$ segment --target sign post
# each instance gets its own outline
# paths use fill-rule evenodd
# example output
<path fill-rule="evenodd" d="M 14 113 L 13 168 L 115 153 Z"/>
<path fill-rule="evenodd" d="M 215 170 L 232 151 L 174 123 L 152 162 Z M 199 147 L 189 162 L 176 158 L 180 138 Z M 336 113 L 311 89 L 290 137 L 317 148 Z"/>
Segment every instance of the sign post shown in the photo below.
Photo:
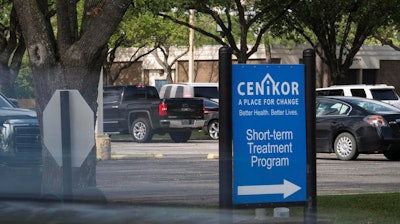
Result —
<path fill-rule="evenodd" d="M 223 217 L 232 219 L 232 211 L 233 206 L 232 199 L 232 121 L 232 93 L 231 95 L 232 90 L 231 86 L 232 80 L 232 54 L 231 49 L 227 46 L 222 46 L 219 51 L 219 120 L 220 124 L 219 143 L 219 204 L 221 217 Z M 233 223 L 233 220 L 223 220 L 229 223 Z"/>
<path fill-rule="evenodd" d="M 220 179 L 219 183 L 220 195 L 220 208 L 227 209 L 232 209 L 232 137 L 232 101 L 231 87 L 232 75 L 231 77 L 232 69 L 232 57 L 231 48 L 225 46 L 220 49 L 219 54 L 220 59 L 219 62 L 219 89 L 220 87 L 219 96 L 219 112 L 220 114 L 219 119 L 220 123 L 219 144 L 219 175 Z M 222 88 L 226 91 L 221 91 Z"/>
<path fill-rule="evenodd" d="M 317 216 L 316 191 L 317 193 L 316 184 L 316 144 L 315 142 L 316 136 L 315 132 L 316 128 L 316 107 L 315 100 L 316 96 L 315 91 L 316 76 L 316 72 L 315 51 L 312 49 L 308 49 L 303 52 L 303 61 L 305 65 L 305 69 L 306 103 L 308 109 L 306 117 L 307 123 L 306 129 L 307 133 L 307 176 L 307 203 L 304 209 L 304 222 L 308 224 L 317 223 Z"/>
<path fill-rule="evenodd" d="M 71 149 L 71 138 L 70 117 L 70 113 L 69 92 L 67 91 L 60 91 L 60 101 L 61 123 L 61 139 L 62 151 L 62 155 L 63 187 L 63 197 L 64 201 L 69 201 L 72 194 L 72 175 L 71 154 L 72 156 Z"/>

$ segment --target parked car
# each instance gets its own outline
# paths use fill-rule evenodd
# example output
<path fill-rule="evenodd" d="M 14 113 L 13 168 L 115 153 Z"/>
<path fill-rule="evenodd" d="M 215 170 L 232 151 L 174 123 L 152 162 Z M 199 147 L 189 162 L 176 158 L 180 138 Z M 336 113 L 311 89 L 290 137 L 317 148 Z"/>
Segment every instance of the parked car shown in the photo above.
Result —
<path fill-rule="evenodd" d="M 218 140 L 219 138 L 219 106 L 218 102 L 212 101 L 214 100 L 204 99 L 204 106 L 205 106 L 204 110 L 204 114 L 205 122 L 202 131 L 213 139 Z"/>
<path fill-rule="evenodd" d="M 316 98 L 316 151 L 326 153 L 335 153 L 338 158 L 342 160 L 355 160 L 360 153 L 367 154 L 383 153 L 387 159 L 396 161 L 400 159 L 400 109 L 391 105 L 375 100 L 358 97 L 330 96 Z"/>
<path fill-rule="evenodd" d="M 129 85 L 127 86 L 105 86 L 103 94 L 104 132 L 108 134 L 132 134 L 133 140 L 140 143 L 149 142 L 152 138 L 154 134 L 164 134 L 168 133 L 174 142 L 185 142 L 189 140 L 193 129 L 197 130 L 201 129 L 204 123 L 203 100 L 196 98 L 186 98 L 160 99 L 156 88 L 152 86 L 136 85 Z"/>
<path fill-rule="evenodd" d="M 19 108 L 14 105 L 11 100 L 1 93 L 0 94 L 0 167 L 39 167 L 41 164 L 41 152 L 42 148 L 41 144 L 41 140 L 39 125 L 36 112 L 32 110 Z"/>
<path fill-rule="evenodd" d="M 160 90 L 159 95 L 160 93 L 160 98 L 185 98 L 198 97 L 210 99 L 218 102 L 219 98 L 218 85 L 218 83 L 176 83 L 172 84 L 167 84 L 163 86 Z"/>
<path fill-rule="evenodd" d="M 361 84 L 356 85 L 336 85 L 328 87 L 322 88 L 316 88 L 316 96 L 353 96 L 362 97 L 366 98 L 379 100 L 393 105 L 400 108 L 400 98 L 397 93 L 394 86 L 390 86 L 385 84 L 371 85 Z"/>

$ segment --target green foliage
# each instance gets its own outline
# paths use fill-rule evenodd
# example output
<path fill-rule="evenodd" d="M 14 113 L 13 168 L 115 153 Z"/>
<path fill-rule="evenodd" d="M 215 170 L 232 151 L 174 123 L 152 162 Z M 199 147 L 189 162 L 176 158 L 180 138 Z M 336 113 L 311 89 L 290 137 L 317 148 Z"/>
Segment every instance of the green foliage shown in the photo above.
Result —
<path fill-rule="evenodd" d="M 250 54 L 250 49 L 244 48 L 239 49 L 239 45 L 254 45 L 259 44 L 257 39 L 261 35 L 263 44 L 281 44 L 289 47 L 308 42 L 316 46 L 321 43 L 325 51 L 319 55 L 325 55 L 327 63 L 333 73 L 343 73 L 346 68 L 333 68 L 337 61 L 344 62 L 346 57 L 351 56 L 346 62 L 348 64 L 352 62 L 351 58 L 358 50 L 358 46 L 365 44 L 373 45 L 390 43 L 395 45 L 399 45 L 400 0 L 389 1 L 365 0 L 348 1 L 344 0 L 326 0 L 318 1 L 298 0 L 296 4 L 292 6 L 285 20 L 272 20 L 292 1 L 288 0 L 257 0 L 243 1 L 221 0 L 165 0 L 161 1 L 151 0 L 134 0 L 134 6 L 130 7 L 109 43 L 110 49 L 117 45 L 128 47 L 184 46 L 188 46 L 188 27 L 183 24 L 179 24 L 169 19 L 162 18 L 157 14 L 161 12 L 188 25 L 188 9 L 196 9 L 194 26 L 199 29 L 195 33 L 195 46 L 220 44 L 224 42 L 233 47 L 234 53 L 240 51 Z M 0 23 L 8 27 L 9 15 L 12 4 L 12 0 L 0 0 Z M 19 77 L 16 84 L 17 94 L 30 95 L 34 93 L 25 93 L 28 77 Z M 77 1 L 78 20 L 81 21 L 84 1 Z M 217 24 L 226 25 L 224 40 L 217 31 Z M 337 46 L 341 46 L 342 54 L 338 55 L 333 54 Z M 54 10 L 54 0 L 49 0 L 49 6 Z M 29 74 L 29 71 L 23 68 L 21 74 Z M 56 20 L 52 18 L 54 30 L 56 30 Z M 332 76 L 341 76 L 336 74 Z"/>
<path fill-rule="evenodd" d="M 148 11 L 137 6 L 135 8 L 131 7 L 125 15 L 116 32 L 109 43 L 110 47 L 114 47 L 118 39 L 123 38 L 121 46 L 128 47 L 144 47 L 142 46 L 152 47 L 160 45 L 163 46 L 177 46 L 188 45 L 188 29 L 178 25 L 169 20 L 166 20 L 159 16 Z"/>
<path fill-rule="evenodd" d="M 10 0 L 0 0 L 0 24 L 7 27 L 9 26 L 10 19 L 10 15 L 12 4 Z"/>
<path fill-rule="evenodd" d="M 21 99 L 26 99 L 35 98 L 34 91 L 34 85 L 32 73 L 30 68 L 27 56 L 25 56 L 23 60 L 22 65 L 21 67 L 15 83 L 15 86 L 16 98 Z"/>
<path fill-rule="evenodd" d="M 378 28 L 374 34 L 374 38 L 370 38 L 368 44 L 379 44 L 388 45 L 399 51 L 400 49 L 400 32 L 399 34 L 400 28 L 400 10 L 399 10 L 395 8 L 394 12 L 391 14 L 388 23 Z"/>
<path fill-rule="evenodd" d="M 213 18 L 209 15 L 202 13 L 195 12 L 194 25 L 208 32 L 217 36 L 221 35 L 221 33 L 218 33 L 216 24 L 213 20 Z M 194 32 L 195 38 L 195 46 L 215 45 L 219 44 L 216 40 L 198 32 Z"/>
<path fill-rule="evenodd" d="M 341 83 L 345 78 L 345 74 L 352 64 L 354 57 L 366 40 L 374 34 L 379 27 L 389 23 L 391 15 L 398 13 L 399 1 L 387 1 L 383 2 L 378 0 L 359 0 L 355 1 L 337 0 L 310 1 L 306 0 L 300 0 L 290 11 L 282 22 L 282 27 L 290 32 L 296 32 L 303 36 L 314 48 L 316 52 L 326 64 L 329 68 L 332 84 Z"/>
<path fill-rule="evenodd" d="M 216 0 L 197 1 L 193 0 L 167 0 L 157 3 L 153 0 L 142 0 L 140 2 L 148 7 L 151 11 L 182 25 L 192 28 L 203 35 L 212 39 L 217 43 L 230 46 L 234 55 L 238 58 L 238 63 L 245 63 L 250 56 L 257 51 L 257 49 L 263 39 L 264 34 L 268 31 L 270 27 L 278 21 L 283 15 L 287 13 L 287 8 L 296 1 L 292 0 L 271 0 L 267 1 L 261 0 L 242 1 Z M 203 26 L 196 24 L 191 24 L 186 21 L 180 19 L 177 15 L 181 15 L 188 12 L 191 8 L 200 14 L 203 14 L 211 26 Z M 223 37 L 216 33 L 217 23 L 224 35 Z"/>

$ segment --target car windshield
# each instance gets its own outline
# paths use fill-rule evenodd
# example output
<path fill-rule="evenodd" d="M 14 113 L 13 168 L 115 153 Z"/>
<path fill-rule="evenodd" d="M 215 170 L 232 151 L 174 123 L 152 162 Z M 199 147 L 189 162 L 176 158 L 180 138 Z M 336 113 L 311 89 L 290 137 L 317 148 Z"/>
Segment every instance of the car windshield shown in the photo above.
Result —
<path fill-rule="evenodd" d="M 398 100 L 398 96 L 394 90 L 392 89 L 371 89 L 371 93 L 374 99 L 381 100 Z"/>
<path fill-rule="evenodd" d="M 0 107 L 5 108 L 14 108 L 14 106 L 6 99 L 1 95 L 0 96 Z"/>
<path fill-rule="evenodd" d="M 217 102 L 210 100 L 204 100 L 204 103 L 206 107 L 219 107 L 219 104 Z"/>

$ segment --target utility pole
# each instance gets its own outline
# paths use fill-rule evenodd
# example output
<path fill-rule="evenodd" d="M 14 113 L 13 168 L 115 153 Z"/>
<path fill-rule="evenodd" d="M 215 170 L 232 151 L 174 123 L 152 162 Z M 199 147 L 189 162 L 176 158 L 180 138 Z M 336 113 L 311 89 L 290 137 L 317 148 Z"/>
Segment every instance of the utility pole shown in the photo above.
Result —
<path fill-rule="evenodd" d="M 192 83 L 194 79 L 193 80 L 194 74 L 194 31 L 191 27 L 189 30 L 189 55 L 188 80 L 189 83 Z M 194 24 L 194 9 L 190 9 L 189 12 L 189 23 L 192 27 Z"/>

